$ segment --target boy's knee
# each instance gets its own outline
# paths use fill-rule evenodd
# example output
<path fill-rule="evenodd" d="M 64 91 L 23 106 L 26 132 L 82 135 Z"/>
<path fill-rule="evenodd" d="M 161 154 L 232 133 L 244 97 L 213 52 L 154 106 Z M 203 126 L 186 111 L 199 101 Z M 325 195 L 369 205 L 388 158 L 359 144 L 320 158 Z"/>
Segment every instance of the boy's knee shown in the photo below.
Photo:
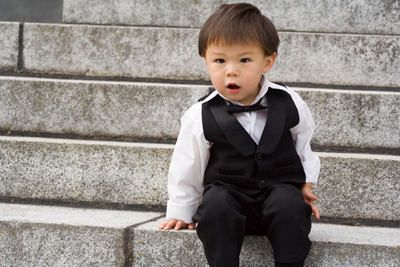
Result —
<path fill-rule="evenodd" d="M 311 216 L 311 206 L 305 202 L 300 190 L 296 186 L 288 184 L 281 184 L 277 185 L 274 185 L 270 193 L 264 202 L 263 209 L 263 216 L 273 216 L 280 220 L 293 220 L 296 218 L 307 217 Z"/>
<path fill-rule="evenodd" d="M 243 210 L 239 202 L 234 195 L 230 192 L 229 188 L 225 188 L 222 186 L 211 186 L 204 195 L 201 203 L 193 219 L 199 223 L 209 221 L 216 221 L 220 222 L 226 220 L 230 220 L 237 216 L 241 217 Z"/>

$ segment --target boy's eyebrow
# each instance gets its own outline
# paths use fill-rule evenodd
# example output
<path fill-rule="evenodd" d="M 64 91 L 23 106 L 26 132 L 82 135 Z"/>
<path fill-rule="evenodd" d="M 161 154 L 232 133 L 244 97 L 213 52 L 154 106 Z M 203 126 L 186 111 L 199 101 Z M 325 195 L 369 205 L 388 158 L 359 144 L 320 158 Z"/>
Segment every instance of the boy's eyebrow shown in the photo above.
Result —
<path fill-rule="evenodd" d="M 246 51 L 238 55 L 240 56 L 249 55 L 253 55 L 254 53 L 250 51 Z"/>
<path fill-rule="evenodd" d="M 237 55 L 239 56 L 239 57 L 247 55 L 253 55 L 254 53 L 250 51 L 246 51 L 244 52 L 243 52 Z M 213 56 L 224 56 L 227 54 L 224 52 L 214 52 L 210 54 Z"/>

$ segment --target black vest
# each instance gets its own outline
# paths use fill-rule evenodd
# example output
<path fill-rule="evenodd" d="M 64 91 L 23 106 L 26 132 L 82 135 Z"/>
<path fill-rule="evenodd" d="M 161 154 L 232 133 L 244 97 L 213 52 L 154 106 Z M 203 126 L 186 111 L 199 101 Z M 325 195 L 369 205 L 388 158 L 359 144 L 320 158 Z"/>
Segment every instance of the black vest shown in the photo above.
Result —
<path fill-rule="evenodd" d="M 286 182 L 304 184 L 305 180 L 305 174 L 299 157 L 295 149 L 290 129 L 299 123 L 299 117 L 297 109 L 290 95 L 282 90 L 269 88 L 267 93 L 268 111 L 268 118 L 258 146 L 233 115 L 227 112 L 227 106 L 224 99 L 218 95 L 202 105 L 202 112 L 203 128 L 206 140 L 212 142 L 209 161 L 204 176 L 204 185 L 216 182 L 222 182 L 244 190 L 250 193 L 273 184 Z"/>

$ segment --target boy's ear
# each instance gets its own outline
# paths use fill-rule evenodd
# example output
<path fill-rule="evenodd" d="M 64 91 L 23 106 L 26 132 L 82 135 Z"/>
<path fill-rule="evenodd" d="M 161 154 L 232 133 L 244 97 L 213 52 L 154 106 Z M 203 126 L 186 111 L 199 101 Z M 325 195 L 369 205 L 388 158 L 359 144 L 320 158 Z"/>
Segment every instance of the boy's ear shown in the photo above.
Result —
<path fill-rule="evenodd" d="M 265 58 L 264 65 L 264 71 L 262 72 L 266 73 L 271 70 L 275 62 L 277 55 L 278 54 L 274 53 L 270 56 L 266 56 Z"/>

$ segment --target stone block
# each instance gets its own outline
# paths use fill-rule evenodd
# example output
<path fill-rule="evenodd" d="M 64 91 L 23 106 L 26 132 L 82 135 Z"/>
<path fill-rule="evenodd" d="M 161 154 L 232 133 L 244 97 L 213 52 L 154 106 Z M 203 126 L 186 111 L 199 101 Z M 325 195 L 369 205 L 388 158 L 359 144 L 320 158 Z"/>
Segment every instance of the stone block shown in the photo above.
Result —
<path fill-rule="evenodd" d="M 183 113 L 202 96 L 208 94 L 209 86 L 115 82 L 60 80 L 25 78 L 0 77 L 0 128 L 4 131 L 44 134 L 58 134 L 84 136 L 94 138 L 119 138 L 127 140 L 173 140 L 177 137 L 180 127 L 180 119 Z M 400 106 L 400 93 L 392 92 L 383 92 L 294 88 L 310 107 L 317 125 L 313 138 L 313 145 L 321 147 L 340 147 L 362 149 L 377 149 L 381 151 L 398 149 L 400 142 Z"/>
<path fill-rule="evenodd" d="M 6 131 L 28 132 L 54 134 L 74 135 L 92 137 L 122 138 L 132 140 L 168 140 L 176 138 L 180 127 L 180 119 L 184 112 L 201 97 L 208 94 L 210 89 L 206 86 L 136 83 L 62 80 L 35 79 L 0 77 L 0 128 Z"/>
<path fill-rule="evenodd" d="M 315 132 L 312 140 L 312 144 L 324 147 L 331 147 L 352 148 L 361 149 L 366 148 L 384 151 L 386 148 L 391 149 L 398 149 L 400 142 L 400 102 L 400 93 L 394 92 L 361 91 L 343 90 L 315 89 L 293 88 L 302 98 L 308 105 L 313 115 L 316 126 Z"/>
<path fill-rule="evenodd" d="M 18 65 L 18 61 L 19 39 L 19 23 L 11 22 L 0 22 L 0 70 L 5 71 L 17 71 Z"/>
<path fill-rule="evenodd" d="M 398 193 L 400 190 L 400 184 L 398 183 L 400 171 L 400 156 L 394 156 L 375 155 L 361 154 L 320 153 L 319 154 L 321 161 L 321 171 L 319 180 L 314 192 L 319 198 L 316 204 L 320 210 L 321 215 L 325 216 L 345 218 L 359 218 L 381 220 L 389 220 L 398 221 L 400 217 L 400 197 Z"/>
<path fill-rule="evenodd" d="M 166 176 L 170 161 L 172 150 L 172 145 L 160 145 L 128 143 L 82 141 L 51 139 L 11 138 L 2 137 L 0 143 L 0 195 L 4 197 L 11 197 L 52 201 L 52 200 L 68 202 L 89 202 L 146 205 L 158 205 L 165 204 L 167 197 L 167 180 Z"/>
<path fill-rule="evenodd" d="M 400 32 L 400 21 L 398 15 L 400 11 L 400 4 L 395 1 L 390 2 L 382 0 L 377 1 L 371 0 L 352 0 L 330 1 L 308 0 L 293 1 L 289 0 L 278 1 L 270 0 L 251 0 L 247 1 L 257 6 L 266 16 L 270 18 L 279 30 L 292 31 L 339 33 L 372 34 L 379 34 L 398 35 Z M 234 0 L 228 0 L 227 3 L 234 3 Z"/>
<path fill-rule="evenodd" d="M 24 69 L 29 72 L 57 74 L 67 74 L 97 76 L 117 76 L 151 78 L 180 79 L 195 79 L 203 80 L 207 78 L 206 69 L 202 59 L 197 54 L 197 30 L 170 28 L 131 27 L 72 25 L 36 24 L 26 23 L 24 30 Z"/>
<path fill-rule="evenodd" d="M 400 6 L 398 2 L 394 1 L 353 0 L 335 1 L 304 0 L 295 2 L 288 0 L 275 1 L 269 0 L 251 0 L 246 1 L 256 6 L 273 21 L 278 30 L 322 32 L 378 34 L 400 35 L 400 22 L 399 18 Z M 65 23 L 113 24 L 122 25 L 143 25 L 200 28 L 205 21 L 222 2 L 234 3 L 237 1 L 223 1 L 219 0 L 205 1 L 152 1 L 146 2 L 127 0 L 108 1 L 104 0 L 93 1 L 77 0 L 64 0 L 63 18 Z"/>
<path fill-rule="evenodd" d="M 97 1 L 64 0 L 63 19 L 64 23 L 83 23 L 96 24 L 117 25 L 154 26 L 191 27 L 200 27 L 211 13 L 212 14 L 221 1 L 207 1 L 203 0 L 197 1 L 167 1 L 157 0 L 153 1 L 127 0 L 116 0 L 112 2 L 103 0 Z"/>
<path fill-rule="evenodd" d="M 1 217 L 0 222 L 0 266 L 25 266 L 29 267 L 44 266 L 102 266 L 123 267 L 132 260 L 127 250 L 128 237 L 127 232 L 128 228 L 160 217 L 160 213 L 104 210 L 96 210 L 26 205 L 0 204 Z"/>
<path fill-rule="evenodd" d="M 98 76 L 114 76 L 195 80 L 210 80 L 203 60 L 197 54 L 198 29 L 121 27 L 111 26 L 65 25 L 31 24 L 27 23 L 24 28 L 24 70 L 28 72 Z M 400 37 L 385 35 L 358 35 L 280 32 L 281 44 L 277 61 L 269 76 L 272 81 L 337 85 L 391 87 L 396 88 L 400 86 L 400 78 L 398 74 L 400 69 Z"/>
<path fill-rule="evenodd" d="M 0 204 L 0 211 L 2 215 L 0 219 L 0 266 L 131 266 L 207 266 L 202 246 L 195 232 L 187 230 L 175 231 L 158 230 L 156 225 L 165 220 L 163 213 L 68 208 L 30 205 Z M 340 265 L 353 266 L 397 266 L 400 262 L 399 256 L 400 228 L 359 227 L 314 223 L 309 237 L 313 243 L 310 253 L 306 260 L 305 266 L 336 266 Z M 263 236 L 245 236 L 241 254 L 241 266 L 273 266 L 272 250 L 267 238 Z"/>
<path fill-rule="evenodd" d="M 342 265 L 359 267 L 371 265 L 376 266 L 395 266 L 400 263 L 399 255 L 400 229 L 361 227 L 356 227 L 314 223 L 310 235 L 313 245 L 304 266 L 337 266 Z M 194 231 L 167 231 L 157 230 L 156 226 L 164 219 L 158 221 L 146 223 L 133 229 L 133 252 L 134 266 L 208 266 L 204 254 L 201 243 Z M 274 262 L 271 246 L 265 236 L 246 236 L 243 244 L 240 261 L 241 266 L 273 266 Z"/>
<path fill-rule="evenodd" d="M 399 88 L 400 82 L 400 36 L 358 35 L 306 33 L 284 32 L 280 32 L 281 43 L 275 65 L 269 74 L 271 80 L 275 81 L 332 85 L 341 85 L 388 87 Z"/>
<path fill-rule="evenodd" d="M 313 243 L 310 253 L 306 261 L 306 266 L 318 267 L 319 266 L 352 266 L 356 267 L 369 266 L 396 266 L 400 263 L 399 252 L 399 245 L 400 229 L 396 228 L 363 227 L 323 224 L 314 223 L 310 234 L 310 238 Z"/>
<path fill-rule="evenodd" d="M 89 202 L 115 204 L 146 205 L 166 205 L 168 197 L 167 190 L 167 174 L 173 149 L 173 145 L 167 145 L 66 140 L 33 138 L 0 137 L 0 197 L 68 202 Z M 316 203 L 322 216 L 338 217 L 353 219 L 397 220 L 400 216 L 399 174 L 400 156 L 366 155 L 330 153 L 318 153 L 322 163 L 320 179 L 314 190 L 319 199 Z"/>

